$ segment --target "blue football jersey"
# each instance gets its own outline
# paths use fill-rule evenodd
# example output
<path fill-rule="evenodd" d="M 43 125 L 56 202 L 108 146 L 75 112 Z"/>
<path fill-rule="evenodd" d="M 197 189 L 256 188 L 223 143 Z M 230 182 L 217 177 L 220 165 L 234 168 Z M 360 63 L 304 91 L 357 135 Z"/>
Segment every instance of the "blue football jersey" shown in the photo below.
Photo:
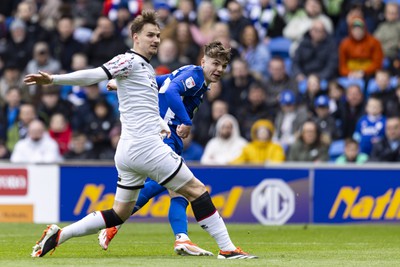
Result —
<path fill-rule="evenodd" d="M 192 125 L 192 119 L 202 101 L 204 93 L 209 89 L 205 82 L 203 71 L 201 67 L 196 65 L 186 65 L 174 71 L 170 74 L 159 76 L 156 78 L 159 89 L 159 100 L 160 116 L 170 125 L 178 125 L 183 124 L 188 125 Z"/>

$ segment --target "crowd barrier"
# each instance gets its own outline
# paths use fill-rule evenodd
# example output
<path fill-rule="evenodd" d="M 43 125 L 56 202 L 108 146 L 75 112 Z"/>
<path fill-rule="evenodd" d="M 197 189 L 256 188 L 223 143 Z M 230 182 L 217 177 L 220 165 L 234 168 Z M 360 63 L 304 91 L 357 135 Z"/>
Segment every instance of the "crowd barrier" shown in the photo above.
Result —
<path fill-rule="evenodd" d="M 294 223 L 313 223 L 400 222 L 400 165 L 381 165 L 341 166 L 326 164 L 284 164 L 261 167 L 231 167 L 189 165 L 193 172 L 208 188 L 214 203 L 227 223 L 257 223 L 265 225 L 278 225 Z M 116 187 L 117 175 L 114 165 L 108 164 L 103 165 L 95 164 L 41 165 L 14 165 L 5 163 L 0 165 L 0 222 L 24 222 L 47 223 L 75 221 L 95 210 L 107 209 L 112 207 Z M 129 220 L 145 222 L 168 222 L 169 195 L 165 192 L 152 200 Z M 188 208 L 188 220 L 194 222 L 194 216 Z"/>

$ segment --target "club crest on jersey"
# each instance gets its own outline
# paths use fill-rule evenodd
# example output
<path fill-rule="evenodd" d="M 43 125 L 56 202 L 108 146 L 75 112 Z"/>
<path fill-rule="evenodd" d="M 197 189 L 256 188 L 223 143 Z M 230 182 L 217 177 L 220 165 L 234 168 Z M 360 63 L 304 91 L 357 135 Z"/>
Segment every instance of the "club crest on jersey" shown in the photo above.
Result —
<path fill-rule="evenodd" d="M 186 87 L 190 89 L 191 88 L 192 88 L 196 85 L 194 80 L 193 77 L 190 77 L 186 79 L 185 82 Z"/>

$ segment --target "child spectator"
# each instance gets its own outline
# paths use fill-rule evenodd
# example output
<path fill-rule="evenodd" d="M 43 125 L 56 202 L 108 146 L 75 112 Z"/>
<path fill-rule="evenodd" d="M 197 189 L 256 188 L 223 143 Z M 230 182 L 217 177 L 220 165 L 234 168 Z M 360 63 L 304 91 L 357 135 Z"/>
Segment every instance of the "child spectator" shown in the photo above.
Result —
<path fill-rule="evenodd" d="M 344 154 L 340 155 L 336 160 L 335 163 L 338 164 L 354 163 L 361 164 L 365 163 L 368 159 L 368 155 L 364 153 L 360 153 L 359 149 L 359 145 L 357 141 L 351 138 L 346 138 L 345 143 Z"/>
<path fill-rule="evenodd" d="M 56 113 L 51 116 L 49 126 L 49 133 L 52 138 L 57 142 L 61 155 L 64 155 L 68 150 L 69 145 L 71 140 L 72 132 L 70 125 L 65 117 L 62 113 Z"/>
<path fill-rule="evenodd" d="M 370 155 L 372 148 L 373 144 L 378 142 L 383 138 L 385 134 L 385 130 L 386 118 L 382 114 L 382 103 L 378 98 L 370 97 L 367 102 L 366 109 L 366 115 L 364 115 L 358 120 L 355 131 L 353 137 L 360 145 L 360 151 L 369 155 Z"/>

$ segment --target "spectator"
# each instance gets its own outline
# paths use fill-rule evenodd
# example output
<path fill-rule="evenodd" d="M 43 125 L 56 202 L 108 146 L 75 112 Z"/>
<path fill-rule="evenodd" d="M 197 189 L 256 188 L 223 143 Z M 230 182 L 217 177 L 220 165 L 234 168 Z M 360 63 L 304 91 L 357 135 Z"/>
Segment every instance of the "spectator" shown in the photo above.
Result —
<path fill-rule="evenodd" d="M 295 94 L 290 90 L 283 90 L 280 95 L 280 109 L 275 119 L 275 132 L 273 140 L 280 144 L 286 151 L 289 146 L 295 142 L 296 134 L 300 128 L 307 119 L 308 116 L 307 111 L 304 107 L 298 107 Z"/>
<path fill-rule="evenodd" d="M 360 153 L 359 149 L 359 145 L 357 141 L 351 138 L 346 138 L 345 143 L 344 153 L 338 157 L 335 161 L 336 164 L 343 164 L 352 163 L 361 164 L 365 163 L 368 159 L 368 155 L 364 153 Z"/>
<path fill-rule="evenodd" d="M 268 47 L 264 42 L 260 41 L 255 27 L 251 25 L 246 25 L 240 35 L 239 52 L 241 56 L 248 64 L 249 69 L 254 75 L 260 79 L 266 79 L 268 75 L 267 70 L 265 67 L 269 60 L 271 56 Z"/>
<path fill-rule="evenodd" d="M 198 143 L 195 141 L 193 141 L 193 134 L 191 131 L 190 133 L 187 138 L 186 138 L 182 140 L 183 144 L 183 148 L 181 156 L 185 159 L 186 162 L 191 161 L 195 161 L 199 162 L 200 161 L 204 151 L 203 147 Z"/>
<path fill-rule="evenodd" d="M 209 125 L 207 139 L 206 143 L 207 142 L 213 137 L 216 135 L 216 124 L 219 118 L 223 116 L 224 115 L 229 113 L 229 106 L 225 101 L 217 99 L 212 103 L 211 108 L 211 121 Z"/>
<path fill-rule="evenodd" d="M 360 151 L 369 155 L 370 155 L 372 148 L 373 144 L 379 142 L 385 135 L 385 131 L 386 117 L 382 113 L 383 108 L 382 103 L 378 98 L 370 97 L 367 102 L 366 109 L 366 115 L 364 115 L 358 120 L 355 131 L 353 135 L 354 139 L 359 142 L 360 146 Z"/>
<path fill-rule="evenodd" d="M 282 147 L 278 144 L 271 141 L 272 137 L 274 134 L 274 127 L 272 121 L 262 119 L 255 122 L 251 130 L 252 141 L 246 145 L 243 149 L 241 155 L 229 163 L 234 164 L 260 164 L 277 163 L 281 163 L 285 161 L 285 153 Z"/>
<path fill-rule="evenodd" d="M 18 87 L 11 87 L 7 92 L 5 98 L 5 102 L 3 106 L 2 107 L 2 115 L 5 118 L 1 120 L 5 122 L 6 129 L 7 128 L 8 129 L 12 127 L 16 122 L 18 120 L 18 116 L 22 102 L 21 101 L 21 93 Z"/>
<path fill-rule="evenodd" d="M 201 164 L 218 165 L 225 165 L 236 158 L 241 154 L 242 150 L 247 143 L 246 139 L 242 138 L 240 135 L 239 126 L 236 118 L 229 114 L 224 114 L 218 121 L 216 127 L 216 136 L 210 139 L 205 148 L 203 156 L 201 158 Z"/>
<path fill-rule="evenodd" d="M 325 27 L 324 27 L 329 34 L 333 34 L 333 25 L 331 19 L 323 13 L 323 8 L 321 0 L 306 0 L 304 4 L 305 11 L 307 16 L 303 17 L 297 17 L 289 22 L 286 26 L 283 31 L 283 36 L 293 41 L 291 49 L 292 52 L 296 50 L 300 40 L 303 38 L 304 34 L 310 30 L 313 20 L 317 19 L 321 20 Z"/>
<path fill-rule="evenodd" d="M 337 75 L 338 60 L 337 47 L 335 42 L 332 37 L 328 33 L 322 21 L 317 19 L 312 22 L 310 30 L 305 35 L 295 52 L 292 65 L 293 69 L 293 74 L 296 78 L 297 81 L 301 81 L 311 74 L 315 74 L 322 80 L 329 80 L 333 78 Z"/>
<path fill-rule="evenodd" d="M 89 44 L 86 48 L 86 53 L 88 56 L 89 64 L 95 67 L 100 66 L 112 58 L 117 54 L 121 54 L 126 52 L 129 48 L 119 36 L 115 32 L 114 24 L 109 18 L 105 17 L 99 17 L 97 21 L 97 25 L 91 37 Z"/>
<path fill-rule="evenodd" d="M 346 101 L 345 96 L 345 90 L 343 86 L 339 84 L 337 80 L 332 80 L 328 82 L 328 95 L 330 99 L 329 109 L 331 114 L 332 114 L 337 121 L 337 125 L 341 125 L 341 122 L 339 116 L 340 112 L 339 111 L 339 106 L 344 105 L 342 104 Z"/>
<path fill-rule="evenodd" d="M 190 0 L 182 0 L 178 2 L 178 5 L 174 13 L 175 18 L 179 21 L 186 21 L 190 23 L 195 23 L 197 16 L 194 4 L 195 4 L 194 1 Z"/>
<path fill-rule="evenodd" d="M 400 162 L 400 117 L 393 117 L 387 119 L 385 127 L 385 137 L 379 141 L 373 144 L 373 146 L 370 158 L 371 162 Z"/>
<path fill-rule="evenodd" d="M 385 57 L 389 59 L 392 65 L 394 60 L 397 58 L 399 52 L 400 36 L 400 31 L 399 8 L 399 4 L 395 2 L 390 2 L 386 4 L 385 11 L 385 21 L 379 24 L 378 27 L 374 33 L 374 36 L 380 41 Z"/>
<path fill-rule="evenodd" d="M 60 90 L 58 86 L 54 85 L 41 85 L 41 94 L 40 101 L 37 106 L 37 112 L 40 119 L 44 122 L 47 127 L 50 123 L 50 119 L 54 114 L 59 113 L 63 114 L 68 121 L 72 119 L 73 113 L 73 105 L 68 101 L 60 98 Z"/>
<path fill-rule="evenodd" d="M 191 24 L 191 33 L 194 40 L 197 45 L 202 46 L 214 40 L 214 29 L 217 19 L 216 11 L 213 5 L 210 1 L 201 1 L 197 9 L 197 17 L 196 24 Z"/>
<path fill-rule="evenodd" d="M 287 161 L 314 162 L 324 162 L 328 161 L 329 157 L 328 150 L 328 145 L 324 143 L 321 137 L 321 132 L 317 124 L 313 120 L 308 120 L 301 126 L 300 133 L 297 139 L 289 148 Z"/>
<path fill-rule="evenodd" d="M 27 38 L 35 43 L 41 41 L 49 41 L 49 34 L 40 24 L 40 20 L 39 15 L 37 11 L 37 3 L 34 1 L 21 1 L 18 5 L 17 9 L 15 13 L 14 19 L 18 19 L 23 21 L 26 26 L 26 30 Z"/>
<path fill-rule="evenodd" d="M 364 13 L 364 9 L 363 0 L 353 0 L 349 1 L 345 1 L 349 3 L 345 7 L 343 16 L 339 20 L 335 30 L 335 38 L 338 45 L 342 42 L 343 39 L 349 35 L 349 25 L 351 21 L 354 17 L 359 17 L 364 18 L 366 26 L 369 32 L 373 32 L 376 26 L 373 20 L 369 15 Z"/>
<path fill-rule="evenodd" d="M 302 5 L 300 5 L 299 0 L 283 0 L 284 7 L 284 13 L 283 17 L 286 24 L 286 25 L 293 19 L 300 19 L 307 16 L 307 15 Z"/>
<path fill-rule="evenodd" d="M 190 27 L 189 23 L 185 22 L 179 22 L 176 26 L 176 31 L 174 32 L 175 36 L 173 38 L 177 41 L 178 53 L 178 61 L 185 65 L 190 64 L 197 64 L 200 52 L 200 47 L 194 42 L 190 31 Z M 161 39 L 164 40 L 166 39 Z"/>
<path fill-rule="evenodd" d="M 377 70 L 381 68 L 383 61 L 383 51 L 380 43 L 376 38 L 369 34 L 366 28 L 364 20 L 360 17 L 353 17 L 349 24 L 349 36 L 344 39 L 340 44 L 339 49 L 339 72 L 341 76 L 347 76 L 353 78 L 367 78 L 374 74 Z"/>
<path fill-rule="evenodd" d="M 112 128 L 109 133 L 109 135 L 110 145 L 106 146 L 98 152 L 96 151 L 98 151 L 95 146 L 93 151 L 96 155 L 97 154 L 96 158 L 102 160 L 114 160 L 114 158 L 118 143 L 120 139 L 121 133 L 121 125 L 119 122 L 115 122 L 114 126 Z M 96 142 L 92 144 L 96 145 Z"/>
<path fill-rule="evenodd" d="M 95 104 L 99 101 L 106 101 L 106 96 L 100 92 L 99 84 L 92 84 L 94 85 L 87 86 L 83 88 L 83 96 L 84 102 L 78 106 L 73 114 L 72 121 L 72 127 L 74 131 L 84 131 L 87 116 L 93 113 L 94 108 Z"/>
<path fill-rule="evenodd" d="M 73 55 L 79 52 L 83 52 L 83 46 L 79 41 L 75 40 L 73 35 L 75 30 L 73 18 L 71 17 L 63 17 L 57 21 L 57 30 L 51 43 L 51 49 L 55 59 L 61 63 L 61 68 L 62 72 L 71 72 L 72 70 L 71 63 L 72 65 L 72 59 Z"/>
<path fill-rule="evenodd" d="M 204 147 L 211 137 L 209 135 L 209 129 L 212 122 L 212 104 L 216 101 L 221 99 L 221 91 L 222 93 L 221 81 L 216 83 L 210 83 L 210 89 L 206 93 L 200 108 L 201 110 L 197 112 L 193 119 L 193 124 L 192 128 L 193 138 L 194 141 L 199 143 L 203 147 Z"/>
<path fill-rule="evenodd" d="M 28 130 L 28 134 L 27 138 L 18 141 L 11 155 L 10 161 L 14 163 L 57 163 L 62 161 L 62 157 L 61 157 L 57 143 L 50 137 L 42 121 L 37 120 L 33 120 L 29 125 Z"/>
<path fill-rule="evenodd" d="M 85 134 L 80 132 L 75 132 L 72 134 L 72 138 L 70 143 L 68 153 L 67 151 L 65 155 L 64 153 L 64 158 L 68 160 L 81 160 L 94 159 L 96 158 L 94 154 L 92 153 L 91 148 L 92 147 Z"/>
<path fill-rule="evenodd" d="M 385 18 L 385 1 L 389 2 L 391 1 L 383 0 L 369 0 L 365 1 L 365 12 L 366 16 L 370 16 L 372 20 L 373 24 L 373 29 L 369 32 L 373 32 L 375 31 L 377 26 L 384 22 Z"/>
<path fill-rule="evenodd" d="M 380 99 L 383 104 L 383 114 L 385 115 L 389 112 L 391 112 L 387 109 L 390 108 L 390 104 L 389 106 L 386 105 L 390 103 L 390 100 L 396 98 L 395 94 L 396 94 L 394 89 L 391 84 L 389 71 L 381 69 L 375 73 L 375 78 L 376 86 L 375 91 L 370 94 L 371 97 L 374 97 Z"/>
<path fill-rule="evenodd" d="M 305 93 L 300 95 L 300 104 L 306 106 L 308 111 L 311 115 L 316 115 L 315 112 L 315 108 L 314 103 L 315 105 L 315 99 L 320 95 L 325 93 L 322 90 L 320 80 L 317 75 L 313 74 L 312 74 L 307 77 L 307 80 L 306 89 Z"/>
<path fill-rule="evenodd" d="M 238 43 L 240 42 L 240 34 L 247 25 L 251 25 L 251 21 L 247 18 L 245 17 L 243 13 L 243 9 L 240 3 L 235 0 L 228 2 L 227 7 L 229 15 L 228 22 L 230 33 L 231 38 Z"/>
<path fill-rule="evenodd" d="M 100 1 L 80 0 L 75 0 L 77 1 L 72 1 L 71 6 L 72 15 L 75 19 L 77 27 L 81 27 L 86 28 L 93 29 L 97 26 L 96 25 L 97 20 L 101 14 L 102 9 L 102 5 Z"/>
<path fill-rule="evenodd" d="M 267 100 L 270 105 L 277 105 L 279 102 L 279 96 L 282 91 L 288 89 L 297 94 L 298 90 L 298 85 L 294 78 L 288 75 L 286 71 L 285 63 L 283 59 L 279 57 L 274 57 L 269 61 L 268 68 L 269 76 L 266 82 L 267 94 Z"/>
<path fill-rule="evenodd" d="M 154 1 L 153 6 L 154 4 L 154 9 L 157 11 L 159 23 L 161 31 L 161 40 L 163 40 L 166 38 L 173 38 L 177 25 L 178 21 L 177 20 L 172 13 L 172 11 L 171 7 L 167 3 L 162 0 L 160 1 Z M 188 21 L 185 22 L 189 23 Z"/>
<path fill-rule="evenodd" d="M 264 119 L 273 120 L 276 114 L 277 107 L 267 105 L 267 101 L 266 90 L 263 84 L 256 82 L 250 85 L 247 100 L 247 105 L 243 106 L 238 110 L 237 115 L 240 127 L 241 135 L 247 139 L 247 140 L 251 140 L 251 130 L 252 126 L 256 121 L 260 119 Z"/>
<path fill-rule="evenodd" d="M 64 114 L 60 113 L 54 113 L 50 118 L 49 129 L 49 133 L 51 137 L 52 138 L 57 142 L 59 149 L 61 155 L 64 155 L 68 150 L 69 145 L 71 140 L 72 132 L 71 128 L 69 123 L 65 117 Z"/>
<path fill-rule="evenodd" d="M 37 115 L 36 110 L 34 105 L 27 103 L 21 105 L 19 109 L 18 120 L 12 125 L 8 128 L 7 133 L 7 139 L 6 144 L 9 151 L 13 151 L 15 145 L 18 141 L 23 139 L 27 136 L 28 130 L 28 126 L 33 120 L 37 118 Z"/>
<path fill-rule="evenodd" d="M 10 38 L 6 42 L 1 50 L 0 54 L 2 59 L 6 64 L 10 62 L 16 65 L 21 72 L 25 70 L 27 64 L 32 57 L 33 40 L 29 38 L 27 34 L 27 30 L 25 22 L 19 19 L 14 19 L 10 26 Z"/>
<path fill-rule="evenodd" d="M 340 138 L 340 133 L 336 126 L 336 121 L 334 117 L 330 114 L 329 107 L 329 103 L 330 101 L 328 96 L 324 95 L 319 95 L 315 100 L 314 106 L 316 115 L 314 118 L 318 126 L 321 131 L 321 137 L 326 144 L 331 144 L 332 140 L 336 140 Z"/>
<path fill-rule="evenodd" d="M 15 62 L 6 62 L 5 67 L 4 65 L 3 75 L 1 75 L 0 82 L 0 105 L 4 105 L 3 101 L 5 98 L 7 91 L 11 88 L 16 87 L 20 89 L 21 96 L 24 101 L 26 101 L 30 100 L 29 92 L 28 89 L 23 82 L 23 78 L 22 74 L 17 65 Z"/>
<path fill-rule="evenodd" d="M 85 125 L 84 129 L 86 134 L 93 145 L 93 152 L 99 157 L 103 151 L 109 149 L 111 145 L 110 132 L 115 124 L 116 120 L 111 107 L 105 100 L 101 100 L 96 102 L 93 108 L 93 112 L 86 114 L 85 119 Z"/>
<path fill-rule="evenodd" d="M 385 104 L 386 113 L 384 114 L 388 117 L 400 117 L 400 86 L 399 86 L 394 90 L 394 94 L 393 97 L 388 100 Z"/>
<path fill-rule="evenodd" d="M 172 70 L 178 69 L 179 67 L 183 66 L 183 63 L 179 62 L 179 53 L 177 45 L 175 41 L 171 39 L 163 39 L 159 46 L 158 52 L 156 56 L 152 57 L 151 61 L 151 65 L 155 68 L 162 66 L 166 67 L 170 70 L 169 73 Z"/>
<path fill-rule="evenodd" d="M 362 91 L 358 84 L 352 84 L 347 87 L 346 93 L 346 100 L 338 107 L 339 111 L 338 116 L 341 122 L 342 128 L 341 126 L 343 132 L 342 135 L 343 138 L 347 138 L 352 137 L 356 127 L 357 122 L 364 112 L 364 96 Z"/>
<path fill-rule="evenodd" d="M 38 73 L 38 71 L 44 71 L 48 73 L 58 73 L 61 69 L 61 65 L 59 61 L 51 57 L 48 44 L 45 42 L 39 42 L 34 45 L 33 52 L 33 59 L 29 61 L 24 72 L 29 73 Z M 29 88 L 31 96 L 35 97 L 36 99 L 39 92 L 35 91 L 37 90 L 37 86 L 30 86 Z"/>
<path fill-rule="evenodd" d="M 285 20 L 282 16 L 284 12 L 284 6 L 280 3 L 274 1 L 268 0 L 263 0 L 261 1 L 255 1 L 247 6 L 248 11 L 250 20 L 257 30 L 259 38 L 261 42 L 268 41 L 269 38 L 279 37 L 283 35 L 283 29 L 286 24 Z"/>
<path fill-rule="evenodd" d="M 222 87 L 222 91 L 221 98 L 225 100 L 228 104 L 229 108 L 229 113 L 235 116 L 237 112 L 246 102 L 249 86 L 257 80 L 250 72 L 246 61 L 238 58 L 233 60 L 231 64 L 232 68 L 231 71 L 231 75 L 221 80 Z"/>

